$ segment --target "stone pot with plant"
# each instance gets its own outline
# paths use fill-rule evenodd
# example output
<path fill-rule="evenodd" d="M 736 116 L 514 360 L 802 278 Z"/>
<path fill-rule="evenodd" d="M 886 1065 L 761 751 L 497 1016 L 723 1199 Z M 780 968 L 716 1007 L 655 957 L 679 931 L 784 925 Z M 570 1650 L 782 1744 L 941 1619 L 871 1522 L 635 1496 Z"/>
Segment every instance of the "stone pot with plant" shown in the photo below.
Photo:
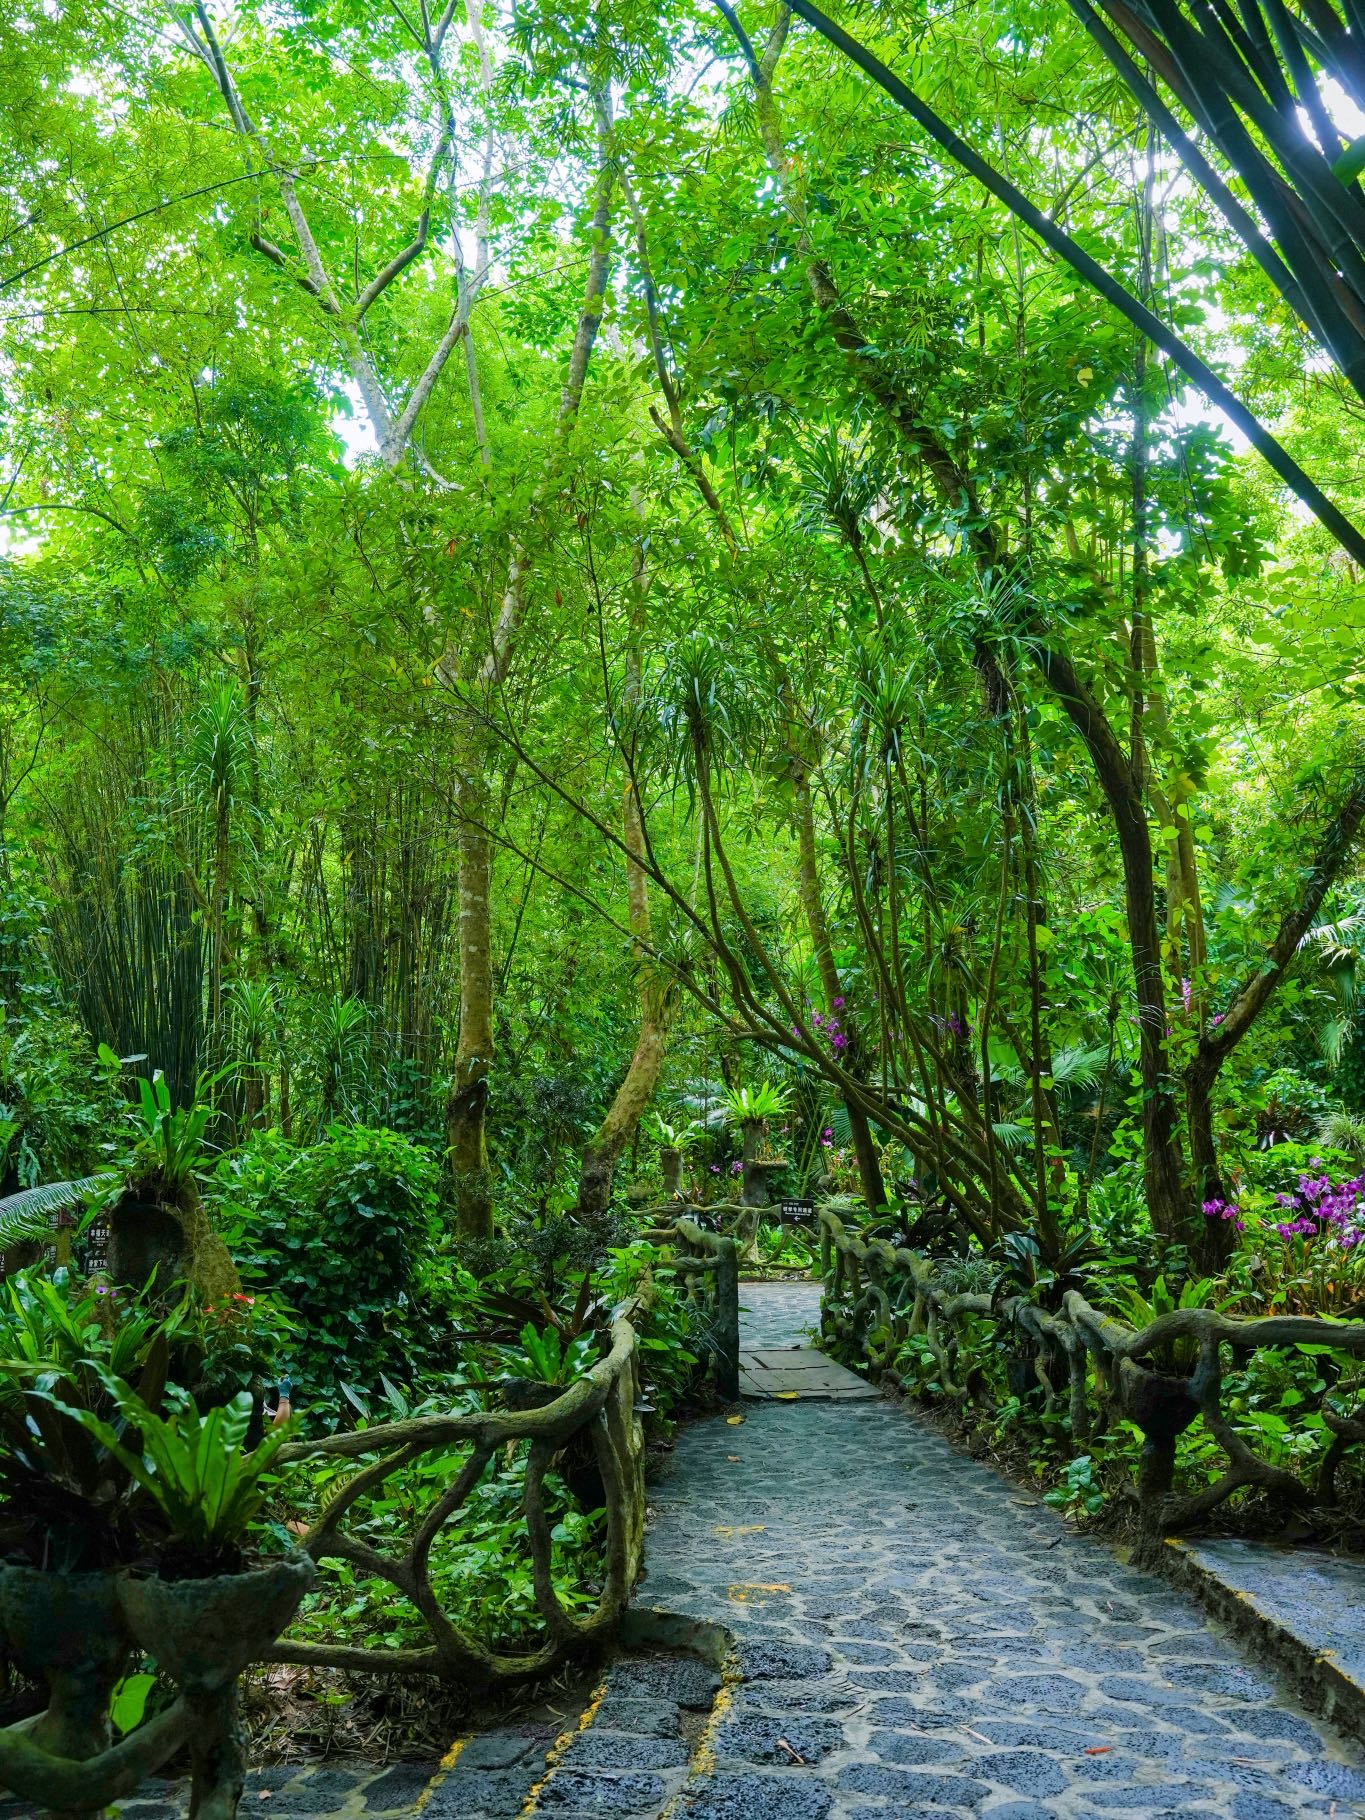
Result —
<path fill-rule="evenodd" d="M 163 1293 L 174 1283 L 189 1283 L 210 1302 L 239 1290 L 241 1285 L 226 1246 L 213 1229 L 199 1194 L 195 1171 L 203 1154 L 204 1136 L 213 1112 L 205 1097 L 221 1077 L 221 1073 L 199 1079 L 189 1107 L 174 1107 L 165 1078 L 158 1071 L 150 1080 L 136 1076 L 139 1135 L 126 1164 L 124 1188 L 108 1204 L 109 1247 L 108 1270 L 113 1282 L 140 1285 L 153 1281 Z"/>
<path fill-rule="evenodd" d="M 786 1090 L 764 1080 L 758 1087 L 733 1089 L 725 1095 L 724 1104 L 727 1124 L 739 1126 L 741 1141 L 742 1184 L 740 1200 L 744 1207 L 763 1208 L 770 1204 L 769 1179 L 788 1167 L 788 1159 L 772 1152 L 767 1143 L 771 1121 L 784 1115 L 789 1110 L 790 1098 Z"/>
<path fill-rule="evenodd" d="M 167 1082 L 159 1071 L 150 1078 L 134 1077 L 138 1105 L 131 1113 L 137 1135 L 116 1168 L 77 1180 L 46 1183 L 0 1199 L 0 1253 L 22 1244 L 46 1242 L 55 1223 L 58 1260 L 69 1263 L 72 1231 L 85 1223 L 72 1217 L 84 1201 L 100 1217 L 107 1234 L 107 1256 L 101 1268 L 112 1283 L 151 1289 L 164 1300 L 173 1289 L 188 1285 L 212 1303 L 240 1291 L 241 1284 L 227 1247 L 213 1228 L 199 1193 L 196 1174 L 204 1153 L 204 1137 L 214 1111 L 204 1098 L 229 1070 L 199 1077 L 189 1107 L 174 1107 Z M 117 1072 L 120 1060 L 107 1045 L 99 1046 L 102 1064 Z"/>
<path fill-rule="evenodd" d="M 251 1558 L 246 1539 L 265 1496 L 263 1478 L 290 1432 L 283 1423 L 246 1451 L 254 1404 L 248 1391 L 202 1414 L 187 1393 L 166 1383 L 169 1323 L 154 1324 L 138 1313 L 104 1347 L 104 1356 L 70 1357 L 84 1339 L 95 1349 L 101 1329 L 85 1322 L 86 1302 L 75 1319 L 44 1333 L 30 1320 L 26 1336 L 50 1355 L 8 1363 L 0 1376 L 0 1537 L 9 1557 L 0 1569 L 0 1632 L 11 1661 L 47 1689 L 47 1708 L 19 1731 L 0 1732 L 0 1784 L 44 1808 L 63 1813 L 95 1812 L 129 1793 L 184 1745 L 190 1752 L 196 1820 L 230 1820 L 239 1801 L 246 1765 L 235 1678 L 286 1626 L 315 1575 L 312 1561 L 301 1555 L 267 1562 Z M 177 1686 L 176 1702 L 112 1743 L 109 1711 L 114 1688 L 138 1649 L 151 1653 Z M 136 1390 L 111 1364 L 140 1364 Z M 42 1553 L 21 1559 L 23 1537 L 42 1537 Z M 53 1313 L 62 1292 L 46 1285 Z"/>
<path fill-rule="evenodd" d="M 653 1122 L 654 1134 L 659 1143 L 659 1158 L 665 1201 L 684 1199 L 682 1174 L 686 1156 L 695 1146 L 704 1129 L 699 1121 L 693 1120 L 683 1124 L 673 1124 L 656 1115 Z"/>

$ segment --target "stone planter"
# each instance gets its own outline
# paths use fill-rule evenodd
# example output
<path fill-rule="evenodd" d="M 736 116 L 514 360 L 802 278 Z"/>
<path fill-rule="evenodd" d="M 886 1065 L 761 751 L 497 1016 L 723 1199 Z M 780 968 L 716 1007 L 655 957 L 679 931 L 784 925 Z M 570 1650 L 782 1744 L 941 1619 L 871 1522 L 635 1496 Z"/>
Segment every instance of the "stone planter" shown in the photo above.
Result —
<path fill-rule="evenodd" d="M 174 1580 L 126 1575 L 119 1580 L 118 1599 L 130 1634 L 187 1693 L 220 1691 L 271 1644 L 289 1622 L 316 1575 L 314 1562 L 300 1555 L 238 1574 L 201 1579 Z"/>
<path fill-rule="evenodd" d="M 193 1776 L 190 1811 L 193 1820 L 234 1820 L 243 1789 L 247 1763 L 244 1733 L 238 1710 L 237 1675 L 263 1653 L 287 1625 L 316 1575 L 313 1561 L 298 1555 L 241 1573 L 201 1579 L 169 1580 L 125 1574 L 119 1581 L 119 1603 L 133 1637 L 175 1681 L 193 1719 L 189 1743 Z"/>
<path fill-rule="evenodd" d="M 660 1148 L 659 1157 L 663 1181 L 663 1191 L 665 1199 L 680 1198 L 682 1189 L 683 1152 L 675 1146 L 664 1146 Z"/>
<path fill-rule="evenodd" d="M 9 1658 L 26 1676 L 48 1685 L 49 1706 L 29 1730 L 30 1741 L 55 1756 L 84 1761 L 97 1755 L 110 1745 L 109 1705 L 113 1689 L 125 1671 L 131 1654 L 130 1640 L 120 1612 L 115 1576 L 98 1572 L 70 1576 L 21 1566 L 0 1567 L 0 1628 Z"/>

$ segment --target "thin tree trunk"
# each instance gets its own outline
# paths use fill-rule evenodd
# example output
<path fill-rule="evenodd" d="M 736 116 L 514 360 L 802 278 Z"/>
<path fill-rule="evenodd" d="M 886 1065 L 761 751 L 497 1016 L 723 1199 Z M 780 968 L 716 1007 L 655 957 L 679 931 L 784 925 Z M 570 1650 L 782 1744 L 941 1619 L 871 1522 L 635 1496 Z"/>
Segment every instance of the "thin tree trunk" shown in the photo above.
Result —
<path fill-rule="evenodd" d="M 604 1215 L 609 1205 L 617 1159 L 638 1128 L 639 1122 L 657 1088 L 666 1054 L 673 1007 L 667 981 L 648 959 L 652 930 L 647 874 L 644 867 L 648 852 L 645 824 L 633 773 L 625 785 L 623 804 L 623 837 L 626 859 L 629 924 L 634 938 L 634 961 L 639 979 L 640 1031 L 630 1064 L 598 1131 L 583 1152 L 577 1211 L 581 1219 Z M 627 725 L 634 719 L 642 686 L 641 642 L 648 600 L 648 581 L 643 523 L 631 556 L 632 611 L 622 706 Z M 641 505 L 637 494 L 632 500 L 638 515 Z"/>
<path fill-rule="evenodd" d="M 1179 1139 L 1179 1123 L 1169 1070 L 1160 936 L 1157 923 L 1151 840 L 1142 801 L 1128 762 L 1108 720 L 1065 654 L 1039 645 L 1034 652 L 1039 669 L 1083 739 L 1109 805 L 1120 849 L 1139 1023 L 1144 1142 L 1144 1169 L 1149 1211 L 1154 1229 L 1168 1239 L 1195 1237 Z"/>
<path fill-rule="evenodd" d="M 798 893 L 811 941 L 828 1013 L 845 997 L 834 956 L 820 888 L 813 807 L 808 776 L 800 759 L 793 756 L 793 790 L 798 836 Z M 886 1204 L 887 1196 L 871 1124 L 862 1108 L 846 1096 L 842 1097 L 864 1194 L 870 1212 Z M 848 1040 L 846 1063 L 851 1072 L 860 1072 L 861 1046 L 857 1027 L 845 1005 L 839 1011 L 841 1027 Z"/>
<path fill-rule="evenodd" d="M 582 1162 L 577 1211 L 580 1218 L 602 1215 L 609 1205 L 616 1164 L 657 1088 L 667 1050 L 671 1006 L 665 983 L 647 963 L 642 945 L 649 942 L 651 927 L 646 875 L 638 862 L 645 855 L 644 830 L 635 786 L 626 784 L 623 809 L 624 839 L 632 858 L 627 860 L 630 924 L 637 941 L 634 961 L 639 970 L 641 1015 L 639 1034 L 627 1071 L 598 1130 L 585 1149 Z"/>

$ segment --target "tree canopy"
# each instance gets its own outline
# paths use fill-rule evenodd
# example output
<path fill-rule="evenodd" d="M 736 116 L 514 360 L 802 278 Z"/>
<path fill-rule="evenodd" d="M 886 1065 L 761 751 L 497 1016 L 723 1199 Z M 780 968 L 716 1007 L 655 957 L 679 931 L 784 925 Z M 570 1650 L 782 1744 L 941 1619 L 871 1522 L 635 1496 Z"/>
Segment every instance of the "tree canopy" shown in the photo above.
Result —
<path fill-rule="evenodd" d="M 989 0 L 964 8 L 734 4 L 354 3 L 38 6 L 1 19 L 0 362 L 0 855 L 10 1096 L 34 1107 L 32 1029 L 47 1030 L 46 1081 L 102 1043 L 160 1069 L 182 1102 L 209 1073 L 220 1147 L 320 1134 L 337 1118 L 400 1129 L 438 1157 L 446 1220 L 468 1238 L 532 1210 L 602 1217 L 652 1152 L 646 1113 L 705 1121 L 725 1088 L 787 1086 L 789 1180 L 931 1211 L 972 1245 L 1028 1233 L 1050 1257 L 1101 1214 L 1217 1262 L 1235 1240 L 1234 1207 L 1274 1120 L 1365 1113 L 1354 965 L 1362 897 L 1356 838 L 1365 810 L 1360 671 L 1365 104 L 1354 15 L 1325 0 L 1226 6 Z M 10 1154 L 11 1187 L 96 1164 L 71 1086 Z"/>

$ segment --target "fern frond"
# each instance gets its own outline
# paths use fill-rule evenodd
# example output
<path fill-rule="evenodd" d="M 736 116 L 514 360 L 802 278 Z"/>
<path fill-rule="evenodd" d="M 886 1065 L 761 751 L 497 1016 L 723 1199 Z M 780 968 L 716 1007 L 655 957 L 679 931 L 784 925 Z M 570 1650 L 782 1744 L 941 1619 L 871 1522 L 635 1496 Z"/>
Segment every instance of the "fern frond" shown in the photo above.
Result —
<path fill-rule="evenodd" d="M 51 1229 L 52 1216 L 61 1211 L 79 1205 L 86 1197 L 112 1185 L 118 1178 L 108 1171 L 83 1178 L 39 1185 L 0 1199 L 0 1250 L 46 1237 Z"/>

